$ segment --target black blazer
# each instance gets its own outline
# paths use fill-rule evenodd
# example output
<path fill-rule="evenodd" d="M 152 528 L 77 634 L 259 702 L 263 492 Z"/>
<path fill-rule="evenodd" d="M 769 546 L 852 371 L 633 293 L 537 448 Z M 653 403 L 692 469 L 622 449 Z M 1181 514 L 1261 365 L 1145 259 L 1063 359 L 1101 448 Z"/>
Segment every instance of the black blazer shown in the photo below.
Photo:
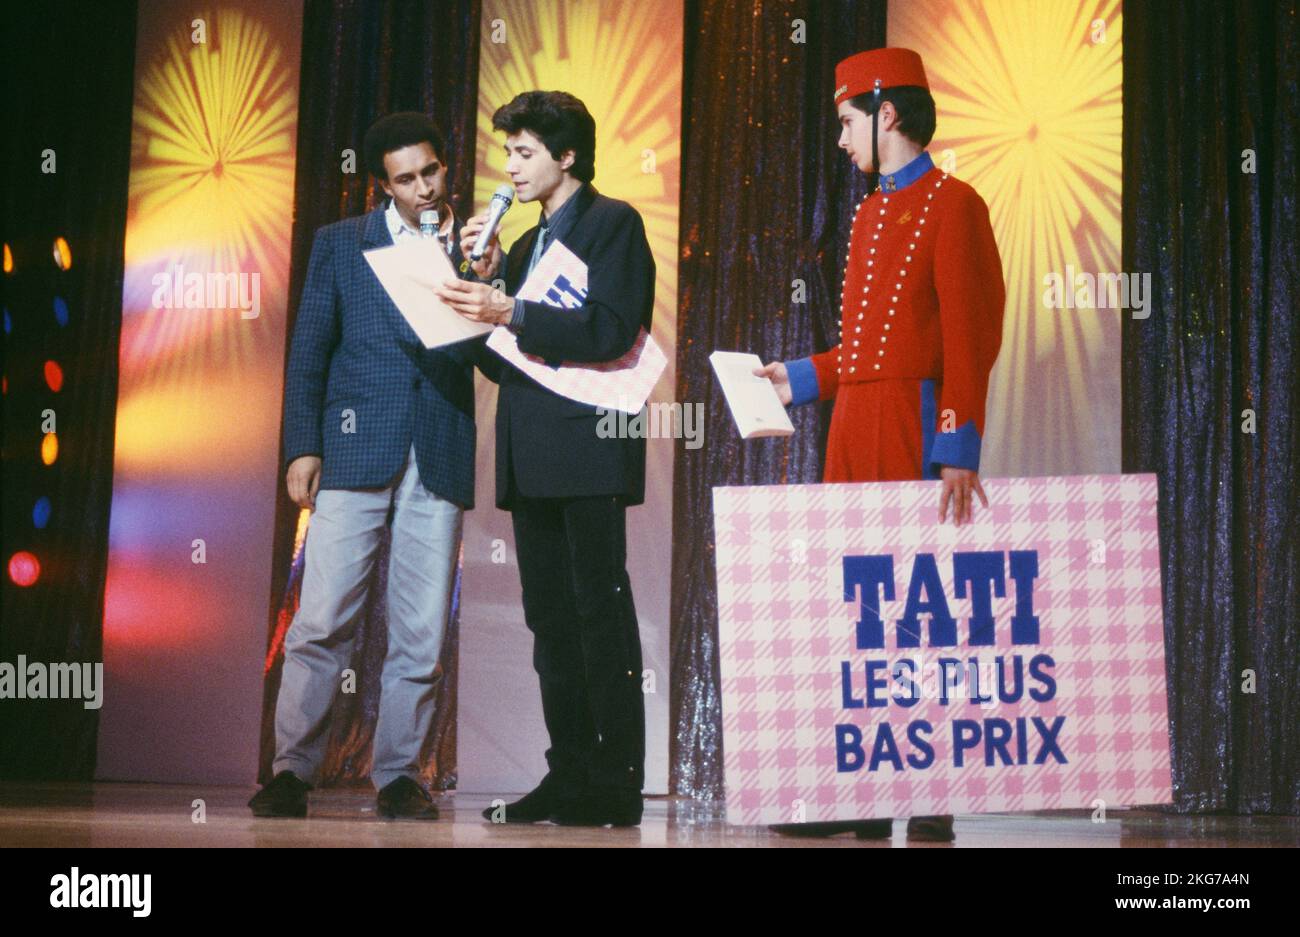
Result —
<path fill-rule="evenodd" d="M 588 265 L 588 295 L 582 308 L 560 309 L 534 302 L 525 303 L 524 325 L 518 335 L 519 349 L 557 366 L 562 362 L 598 362 L 618 359 L 632 347 L 641 327 L 650 331 L 654 300 L 655 266 L 640 215 L 627 203 L 600 195 L 589 183 L 574 195 L 576 217 L 562 243 Z M 497 506 L 509 509 L 512 493 L 530 497 L 621 496 L 628 505 L 644 501 L 646 439 L 601 438 L 597 431 L 601 415 L 597 409 L 553 393 L 508 364 L 501 369 L 496 425 Z M 523 283 L 538 229 L 535 225 L 509 248 L 505 266 L 506 292 L 513 295 Z"/>

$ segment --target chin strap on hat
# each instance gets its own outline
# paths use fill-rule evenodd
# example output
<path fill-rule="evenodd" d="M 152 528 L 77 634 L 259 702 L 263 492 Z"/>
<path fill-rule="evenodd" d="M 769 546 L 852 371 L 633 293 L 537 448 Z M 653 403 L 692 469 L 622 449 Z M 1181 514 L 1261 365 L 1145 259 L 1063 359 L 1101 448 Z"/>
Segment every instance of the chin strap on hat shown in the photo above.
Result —
<path fill-rule="evenodd" d="M 881 94 L 881 79 L 877 78 L 874 82 L 873 95 L 872 134 L 872 161 L 873 171 L 877 177 L 876 182 L 879 187 L 880 169 L 878 150 L 877 133 Z"/>

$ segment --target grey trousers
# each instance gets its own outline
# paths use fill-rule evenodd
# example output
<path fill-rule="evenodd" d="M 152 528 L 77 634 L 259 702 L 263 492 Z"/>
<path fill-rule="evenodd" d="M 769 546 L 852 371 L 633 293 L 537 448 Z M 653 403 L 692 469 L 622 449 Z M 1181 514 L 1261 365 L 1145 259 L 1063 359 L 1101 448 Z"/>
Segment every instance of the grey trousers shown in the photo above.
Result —
<path fill-rule="evenodd" d="M 434 677 L 448 618 L 453 579 L 460 545 L 462 509 L 430 492 L 420 481 L 413 446 L 401 475 L 386 489 L 319 491 L 308 529 L 300 606 L 286 635 L 284 663 L 276 710 L 276 754 L 273 772 L 288 770 L 316 785 L 328 738 L 330 707 L 342 684 L 342 671 L 350 665 L 357 622 L 364 606 L 382 530 L 391 505 L 393 514 L 387 589 L 388 649 L 382 672 L 381 696 L 373 747 L 372 781 L 378 789 L 404 775 L 419 780 L 419 754 L 434 715 Z"/>

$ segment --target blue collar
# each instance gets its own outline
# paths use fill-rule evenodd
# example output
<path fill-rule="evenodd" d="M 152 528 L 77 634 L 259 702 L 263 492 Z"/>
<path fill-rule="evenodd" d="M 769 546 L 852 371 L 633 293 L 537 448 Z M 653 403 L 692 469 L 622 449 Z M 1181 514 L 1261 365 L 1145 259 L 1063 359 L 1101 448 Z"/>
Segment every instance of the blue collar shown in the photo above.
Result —
<path fill-rule="evenodd" d="M 933 163 L 929 153 L 924 150 L 922 153 L 900 169 L 890 174 L 880 176 L 880 190 L 886 192 L 894 192 L 907 187 L 933 168 Z"/>

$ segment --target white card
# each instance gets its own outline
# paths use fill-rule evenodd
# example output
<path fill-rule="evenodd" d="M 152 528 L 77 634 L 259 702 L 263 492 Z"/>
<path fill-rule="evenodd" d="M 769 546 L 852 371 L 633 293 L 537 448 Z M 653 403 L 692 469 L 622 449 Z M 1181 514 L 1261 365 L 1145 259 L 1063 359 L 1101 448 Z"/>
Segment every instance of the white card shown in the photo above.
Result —
<path fill-rule="evenodd" d="M 768 379 L 752 374 L 755 369 L 763 366 L 757 355 L 747 353 L 714 351 L 709 358 L 741 436 L 745 439 L 775 436 L 788 436 L 794 434 L 794 428 L 773 384 Z"/>
<path fill-rule="evenodd" d="M 491 331 L 493 325 L 472 321 L 462 316 L 443 303 L 434 291 L 434 287 L 458 278 L 449 258 L 435 238 L 402 239 L 392 246 L 365 251 L 364 256 L 392 300 L 427 349 L 470 339 Z"/>

